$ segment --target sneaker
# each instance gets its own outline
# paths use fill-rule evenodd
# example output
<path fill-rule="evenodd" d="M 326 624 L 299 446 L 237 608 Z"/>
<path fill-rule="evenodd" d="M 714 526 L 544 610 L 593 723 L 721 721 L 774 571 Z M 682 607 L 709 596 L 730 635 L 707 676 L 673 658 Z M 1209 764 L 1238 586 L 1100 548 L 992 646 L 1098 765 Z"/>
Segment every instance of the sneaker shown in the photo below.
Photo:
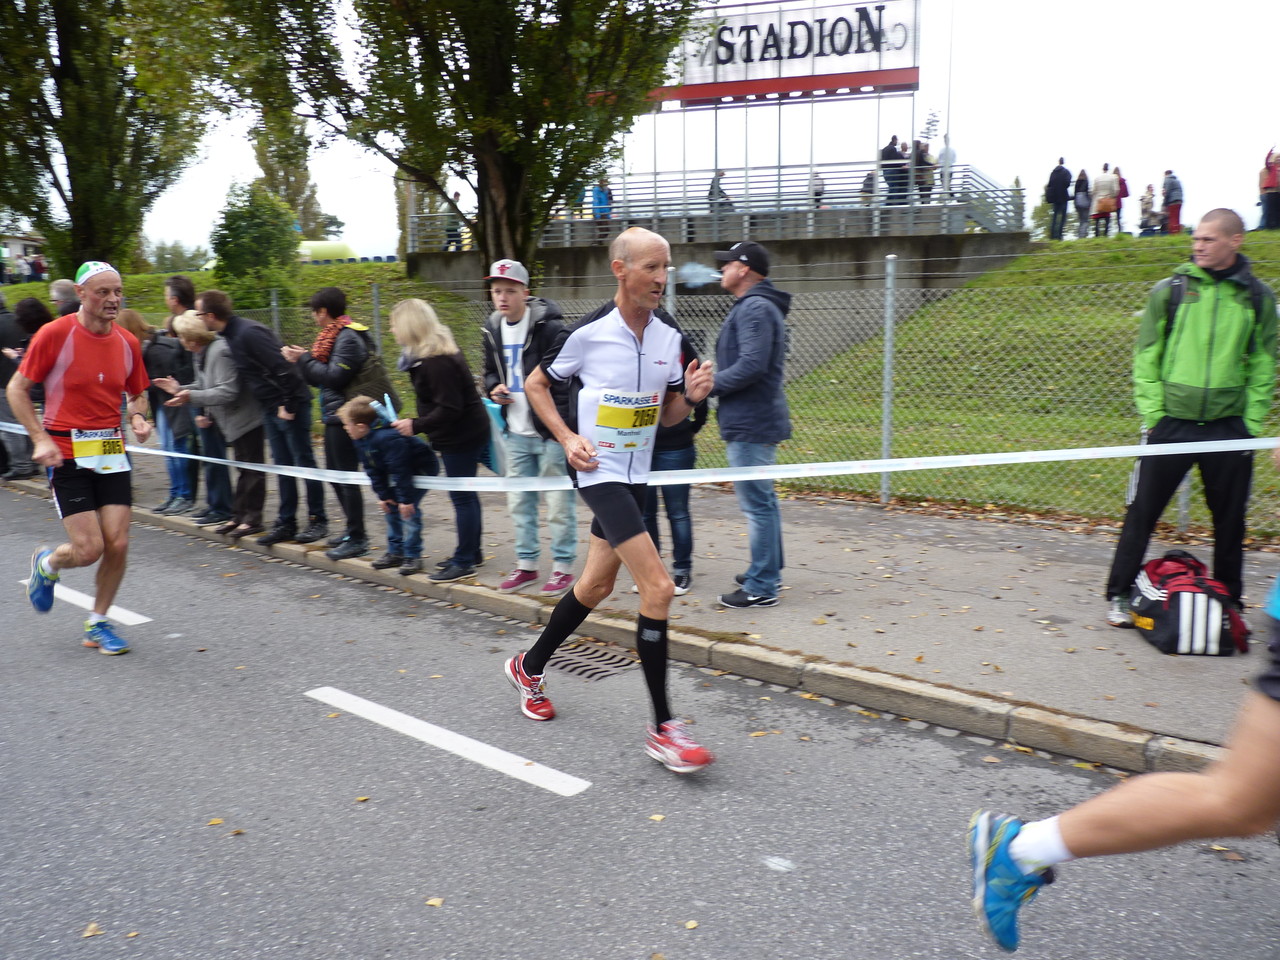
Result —
<path fill-rule="evenodd" d="M 523 652 L 509 659 L 505 665 L 506 676 L 513 687 L 519 691 L 521 696 L 521 712 L 532 720 L 549 720 L 555 717 L 555 710 L 550 700 L 544 694 L 544 675 L 529 676 L 523 670 Z"/>
<path fill-rule="evenodd" d="M 474 566 L 463 566 L 451 563 L 447 566 L 439 569 L 428 577 L 433 583 L 444 583 L 453 582 L 475 576 L 475 570 Z"/>
<path fill-rule="evenodd" d="M 684 720 L 674 719 L 664 723 L 656 730 L 650 726 L 647 730 L 646 751 L 649 756 L 663 764 L 667 769 L 677 773 L 689 773 L 703 768 L 714 762 L 714 756 L 687 735 Z"/>
<path fill-rule="evenodd" d="M 539 575 L 536 570 L 516 569 L 498 584 L 498 591 L 507 593 L 515 592 L 539 579 Z"/>
<path fill-rule="evenodd" d="M 371 567 L 377 570 L 388 569 L 402 564 L 406 559 L 400 555 L 392 553 L 389 551 L 384 553 L 381 557 L 371 561 Z"/>
<path fill-rule="evenodd" d="M 295 542 L 302 544 L 306 544 L 318 541 L 328 536 L 328 526 L 327 521 L 312 518 L 308 526 L 294 537 Z"/>
<path fill-rule="evenodd" d="M 674 595 L 679 596 L 685 595 L 690 591 L 692 582 L 691 575 L 687 574 L 675 574 L 673 577 L 674 591 Z"/>
<path fill-rule="evenodd" d="M 194 508 L 195 504 L 191 499 L 183 497 L 179 497 L 173 499 L 167 508 L 162 511 L 164 515 L 171 516 L 181 515 L 187 513 Z"/>
<path fill-rule="evenodd" d="M 571 587 L 576 578 L 574 574 L 558 571 L 554 571 L 549 579 L 541 588 L 540 595 L 547 597 L 558 597 Z"/>
<path fill-rule="evenodd" d="M 421 558 L 414 558 L 405 558 L 398 571 L 400 575 L 408 576 L 423 572 L 423 566 Z"/>
<path fill-rule="evenodd" d="M 215 512 L 209 512 L 193 518 L 194 522 L 198 525 L 203 527 L 218 524 L 223 524 L 231 520 L 228 515 Z"/>
<path fill-rule="evenodd" d="M 723 606 L 742 609 L 756 607 L 769 607 L 777 605 L 779 601 L 779 597 L 758 596 L 746 593 L 742 588 L 730 594 L 718 596 L 718 603 Z"/>
<path fill-rule="evenodd" d="M 296 527 L 292 524 L 282 524 L 278 523 L 266 534 L 258 538 L 256 542 L 263 546 L 272 546 L 277 543 L 294 540 L 297 535 Z"/>
<path fill-rule="evenodd" d="M 439 569 L 442 569 L 453 564 L 452 558 L 439 561 L 434 565 Z M 486 561 L 483 557 L 475 562 L 472 566 L 477 569 L 478 569 L 486 565 Z"/>
<path fill-rule="evenodd" d="M 157 506 L 152 508 L 152 512 L 159 514 L 164 514 L 173 504 L 178 498 L 171 496 Z"/>
<path fill-rule="evenodd" d="M 332 549 L 341 545 L 348 535 L 344 530 L 327 538 L 325 545 L 327 548 Z"/>
<path fill-rule="evenodd" d="M 46 575 L 41 568 L 41 563 L 44 559 L 52 554 L 52 550 L 38 550 L 32 555 L 30 576 L 27 589 L 29 600 L 37 612 L 46 613 L 51 609 L 54 598 L 54 585 L 60 578 L 59 572 L 54 571 L 52 575 Z"/>
<path fill-rule="evenodd" d="M 1034 898 L 1041 887 L 1054 881 L 1052 869 L 1025 875 L 1009 854 L 1009 845 L 1024 824 L 1016 818 L 979 810 L 970 821 L 968 836 L 972 873 L 973 908 L 981 927 L 1001 949 L 1012 953 L 1019 945 L 1017 914 L 1019 909 Z"/>
<path fill-rule="evenodd" d="M 1111 626 L 1123 628 L 1130 628 L 1135 625 L 1129 611 L 1129 604 L 1126 598 L 1122 596 L 1115 596 L 1110 599 L 1106 620 Z"/>
<path fill-rule="evenodd" d="M 348 537 L 337 547 L 327 550 L 324 555 L 331 560 L 337 561 L 361 556 L 369 552 L 368 540 L 362 539 L 355 539 Z"/>
<path fill-rule="evenodd" d="M 114 633 L 109 623 L 105 621 L 90 622 L 86 620 L 83 646 L 90 648 L 98 648 L 100 653 L 107 655 L 116 655 L 128 652 L 130 648 L 125 640 Z"/>

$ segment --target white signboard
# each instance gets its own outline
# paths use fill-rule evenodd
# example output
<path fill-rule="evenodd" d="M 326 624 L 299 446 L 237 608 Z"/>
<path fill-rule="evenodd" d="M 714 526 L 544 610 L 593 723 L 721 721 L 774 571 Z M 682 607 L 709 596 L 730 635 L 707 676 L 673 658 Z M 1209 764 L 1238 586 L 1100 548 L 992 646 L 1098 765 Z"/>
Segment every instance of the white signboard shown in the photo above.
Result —
<path fill-rule="evenodd" d="M 695 23 L 696 39 L 685 42 L 683 53 L 683 84 L 738 83 L 779 78 L 836 75 L 918 67 L 918 0 L 885 0 L 877 3 L 846 3 L 745 7 L 742 13 L 706 18 Z"/>

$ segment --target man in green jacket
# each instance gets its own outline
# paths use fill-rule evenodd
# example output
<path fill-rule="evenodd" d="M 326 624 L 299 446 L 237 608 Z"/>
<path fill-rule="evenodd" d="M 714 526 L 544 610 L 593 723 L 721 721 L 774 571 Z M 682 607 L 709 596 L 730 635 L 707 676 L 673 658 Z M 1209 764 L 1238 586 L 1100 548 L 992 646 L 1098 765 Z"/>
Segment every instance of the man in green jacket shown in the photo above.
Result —
<path fill-rule="evenodd" d="M 1134 356 L 1135 401 L 1150 443 L 1186 443 L 1257 437 L 1269 410 L 1275 384 L 1277 320 L 1275 295 L 1252 276 L 1249 260 L 1238 252 L 1244 238 L 1244 223 L 1235 212 L 1220 207 L 1205 214 L 1194 232 L 1192 262 L 1176 268 L 1173 279 L 1160 282 L 1149 295 Z M 1199 465 L 1205 498 L 1214 520 L 1214 573 L 1239 604 L 1242 594 L 1243 540 L 1253 461 L 1252 450 L 1148 457 L 1139 461 L 1136 480 L 1107 583 L 1108 623 L 1120 627 L 1133 626 L 1128 610 L 1129 596 L 1155 525 L 1181 481 L 1194 463 Z M 1171 296 L 1181 298 L 1172 317 L 1169 311 Z"/>

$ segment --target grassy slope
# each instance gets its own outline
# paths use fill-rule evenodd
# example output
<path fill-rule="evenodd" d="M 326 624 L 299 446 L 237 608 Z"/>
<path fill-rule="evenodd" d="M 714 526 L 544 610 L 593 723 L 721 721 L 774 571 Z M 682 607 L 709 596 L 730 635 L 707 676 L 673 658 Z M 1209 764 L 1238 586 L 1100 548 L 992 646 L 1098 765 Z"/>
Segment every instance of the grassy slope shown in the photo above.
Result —
<path fill-rule="evenodd" d="M 1189 254 L 1188 237 L 1088 240 L 1048 245 L 968 284 L 964 293 L 921 309 L 897 329 L 894 456 L 908 456 L 1129 444 L 1137 441 L 1128 365 L 1137 322 L 1149 285 L 1169 275 L 1172 266 Z M 893 488 L 911 499 L 937 500 L 1096 517 L 1122 508 L 1115 491 L 1123 490 L 1131 464 L 1123 459 L 930 472 L 895 477 Z M 835 358 L 788 388 L 796 431 L 786 457 L 794 461 L 879 457 L 881 338 L 876 338 Z M 1280 237 L 1251 234 L 1243 250 L 1272 285 L 1280 274 Z M 1257 471 L 1255 503 L 1280 502 L 1280 488 L 1271 469 Z M 879 477 L 836 478 L 830 486 L 867 496 L 878 492 Z M 1274 533 L 1275 519 L 1253 517 L 1259 533 Z M 1192 519 L 1203 521 L 1198 505 Z"/>

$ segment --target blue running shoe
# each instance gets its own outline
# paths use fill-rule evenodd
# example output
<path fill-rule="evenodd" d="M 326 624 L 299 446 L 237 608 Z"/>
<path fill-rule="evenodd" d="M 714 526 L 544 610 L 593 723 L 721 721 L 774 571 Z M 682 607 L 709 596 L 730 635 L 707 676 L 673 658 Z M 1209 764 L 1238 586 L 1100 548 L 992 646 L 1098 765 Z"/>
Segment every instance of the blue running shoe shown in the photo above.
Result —
<path fill-rule="evenodd" d="M 91 648 L 98 648 L 100 653 L 107 655 L 116 655 L 126 653 L 130 650 L 127 642 L 113 631 L 109 623 L 105 621 L 90 622 L 86 620 L 83 646 Z"/>
<path fill-rule="evenodd" d="M 1016 818 L 979 810 L 971 819 L 968 832 L 968 842 L 973 873 L 973 908 L 981 926 L 1000 948 L 1008 952 L 1014 952 L 1020 944 L 1017 917 L 1019 909 L 1034 898 L 1041 887 L 1053 881 L 1052 869 L 1025 875 L 1009 854 L 1009 844 L 1022 828 L 1023 822 Z"/>
<path fill-rule="evenodd" d="M 54 585 L 59 579 L 59 574 L 55 571 L 51 576 L 46 574 L 42 571 L 41 564 L 44 559 L 52 554 L 52 550 L 38 550 L 32 555 L 31 573 L 27 588 L 28 598 L 37 612 L 46 613 L 52 608 L 54 597 Z"/>

